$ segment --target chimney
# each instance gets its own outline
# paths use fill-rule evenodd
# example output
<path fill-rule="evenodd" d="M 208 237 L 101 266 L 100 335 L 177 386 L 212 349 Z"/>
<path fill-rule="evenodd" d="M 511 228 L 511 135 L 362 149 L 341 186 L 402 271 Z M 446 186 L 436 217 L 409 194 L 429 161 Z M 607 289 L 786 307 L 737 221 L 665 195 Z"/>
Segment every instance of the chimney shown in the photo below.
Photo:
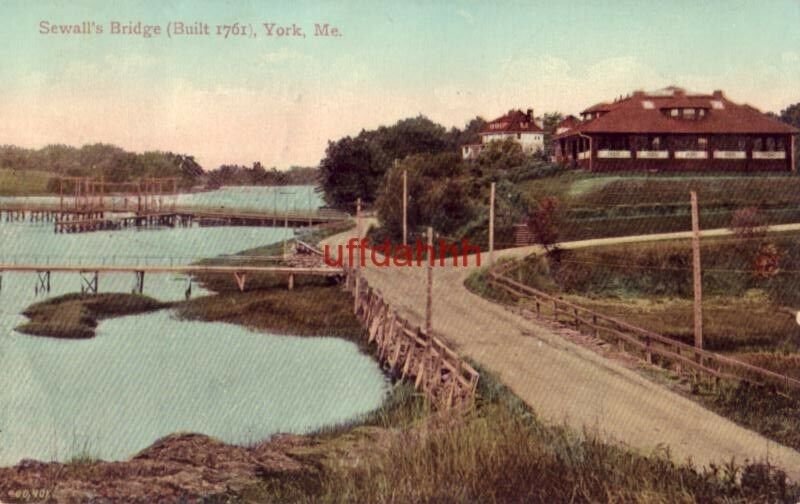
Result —
<path fill-rule="evenodd" d="M 528 108 L 526 113 L 526 117 L 528 122 L 532 122 L 533 120 L 533 110 L 532 108 Z"/>
<path fill-rule="evenodd" d="M 723 92 L 720 90 L 714 90 L 713 93 L 713 97 L 719 99 L 723 98 Z"/>

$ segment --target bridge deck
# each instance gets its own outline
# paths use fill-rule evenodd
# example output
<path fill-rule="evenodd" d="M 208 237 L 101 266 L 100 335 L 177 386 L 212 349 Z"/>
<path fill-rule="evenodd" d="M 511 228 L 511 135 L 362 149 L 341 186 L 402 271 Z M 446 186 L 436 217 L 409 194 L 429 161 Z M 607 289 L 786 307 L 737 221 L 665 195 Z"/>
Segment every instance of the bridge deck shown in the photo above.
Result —
<path fill-rule="evenodd" d="M 117 273 L 132 272 L 161 273 L 216 273 L 241 274 L 268 273 L 285 275 L 287 274 L 329 276 L 343 275 L 344 270 L 340 268 L 318 267 L 253 266 L 191 265 L 162 266 L 142 265 L 82 265 L 54 264 L 50 265 L 38 264 L 0 264 L 0 272 L 113 272 Z"/>
<path fill-rule="evenodd" d="M 339 221 L 349 219 L 348 215 L 334 210 L 312 211 L 282 211 L 247 209 L 228 209 L 216 207 L 188 206 L 170 206 L 139 213 L 138 215 L 145 216 L 184 215 L 201 218 L 238 219 L 258 219 L 271 220 L 275 219 L 304 220 L 312 219 L 317 222 L 324 222 Z M 134 208 L 128 208 L 107 206 L 80 207 L 61 208 L 57 203 L 0 203 L 0 212 L 39 213 L 47 212 L 68 214 L 107 213 L 130 213 L 137 214 Z"/>

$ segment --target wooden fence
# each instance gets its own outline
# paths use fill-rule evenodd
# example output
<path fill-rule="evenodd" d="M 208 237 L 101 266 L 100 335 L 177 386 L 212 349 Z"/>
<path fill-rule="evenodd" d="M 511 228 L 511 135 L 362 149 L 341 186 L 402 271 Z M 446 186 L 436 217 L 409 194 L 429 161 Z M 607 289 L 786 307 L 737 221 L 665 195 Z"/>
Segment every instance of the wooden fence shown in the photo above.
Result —
<path fill-rule="evenodd" d="M 371 287 L 362 275 L 356 283 L 357 270 L 347 268 L 345 288 L 355 296 L 355 313 L 367 329 L 369 344 L 375 344 L 378 360 L 386 371 L 395 378 L 412 381 L 418 391 L 423 392 L 437 409 L 445 409 L 470 407 L 473 403 L 480 374 L 443 343 L 439 337 L 425 332 L 420 326 L 412 324 L 390 307 L 379 291 Z"/>
<path fill-rule="evenodd" d="M 726 356 L 703 350 L 682 342 L 577 305 L 518 282 L 506 275 L 521 264 L 515 262 L 506 262 L 498 265 L 487 273 L 490 285 L 508 294 L 524 307 L 529 309 L 538 320 L 549 320 L 572 327 L 581 332 L 618 345 L 624 351 L 632 351 L 640 356 L 648 363 L 668 367 L 681 374 L 703 375 L 716 380 L 722 379 L 735 380 L 771 387 L 785 392 L 800 391 L 800 380 Z"/>

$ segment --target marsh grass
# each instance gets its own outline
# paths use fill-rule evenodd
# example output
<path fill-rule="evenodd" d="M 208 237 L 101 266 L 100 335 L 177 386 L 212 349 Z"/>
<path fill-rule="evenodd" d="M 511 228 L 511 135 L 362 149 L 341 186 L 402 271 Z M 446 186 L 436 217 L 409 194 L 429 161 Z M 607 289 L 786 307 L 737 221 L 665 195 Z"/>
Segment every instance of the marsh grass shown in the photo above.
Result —
<path fill-rule="evenodd" d="M 22 313 L 31 320 L 15 329 L 20 332 L 32 335 L 71 339 L 93 338 L 99 320 L 111 317 L 148 312 L 171 306 L 171 304 L 161 302 L 149 297 L 135 294 L 115 293 L 107 293 L 94 295 L 73 293 L 49 299 L 30 306 Z"/>
<path fill-rule="evenodd" d="M 303 285 L 296 285 L 293 291 L 289 291 L 284 287 L 260 286 L 244 292 L 236 290 L 221 289 L 217 295 L 201 297 L 176 305 L 177 314 L 183 319 L 235 323 L 251 328 L 279 334 L 288 334 L 298 336 L 326 336 L 343 338 L 354 342 L 363 347 L 366 343 L 362 336 L 364 330 L 357 318 L 353 314 L 352 301 L 335 286 Z"/>
<path fill-rule="evenodd" d="M 17 196 L 40 195 L 48 194 L 48 182 L 55 174 L 42 171 L 34 170 L 16 170 L 0 168 L 0 196 Z"/>

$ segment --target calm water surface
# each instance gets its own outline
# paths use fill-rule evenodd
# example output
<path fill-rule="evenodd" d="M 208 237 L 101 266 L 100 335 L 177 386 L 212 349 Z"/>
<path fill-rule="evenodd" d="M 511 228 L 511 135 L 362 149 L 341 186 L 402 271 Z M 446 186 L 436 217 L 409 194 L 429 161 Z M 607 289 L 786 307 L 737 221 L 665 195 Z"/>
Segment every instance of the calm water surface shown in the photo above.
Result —
<path fill-rule="evenodd" d="M 204 433 L 232 443 L 251 443 L 278 432 L 300 433 L 352 418 L 379 406 L 389 386 L 371 358 L 360 353 L 354 344 L 334 338 L 295 338 L 255 332 L 230 324 L 176 320 L 169 310 L 102 321 L 92 340 L 71 341 L 22 335 L 13 329 L 27 319 L 19 313 L 32 303 L 46 298 L 35 291 L 36 273 L 3 273 L 0 293 L 0 465 L 11 465 L 22 459 L 65 460 L 84 453 L 108 460 L 124 460 L 166 434 L 183 431 Z M 199 227 L 163 230 L 130 230 L 62 235 L 53 234 L 52 225 L 0 221 L 0 259 L 52 264 L 102 261 L 152 263 L 177 262 L 230 253 L 282 240 L 291 230 L 241 227 Z M 146 275 L 144 293 L 163 300 L 183 299 L 189 282 L 185 275 Z M 100 292 L 130 292 L 134 282 L 133 274 L 100 274 Z M 50 297 L 80 290 L 81 280 L 77 273 L 52 274 Z M 243 195 L 238 201 L 249 201 L 258 190 L 239 189 Z M 227 199 L 234 202 L 237 190 L 227 189 Z M 194 284 L 192 296 L 206 294 Z"/>

